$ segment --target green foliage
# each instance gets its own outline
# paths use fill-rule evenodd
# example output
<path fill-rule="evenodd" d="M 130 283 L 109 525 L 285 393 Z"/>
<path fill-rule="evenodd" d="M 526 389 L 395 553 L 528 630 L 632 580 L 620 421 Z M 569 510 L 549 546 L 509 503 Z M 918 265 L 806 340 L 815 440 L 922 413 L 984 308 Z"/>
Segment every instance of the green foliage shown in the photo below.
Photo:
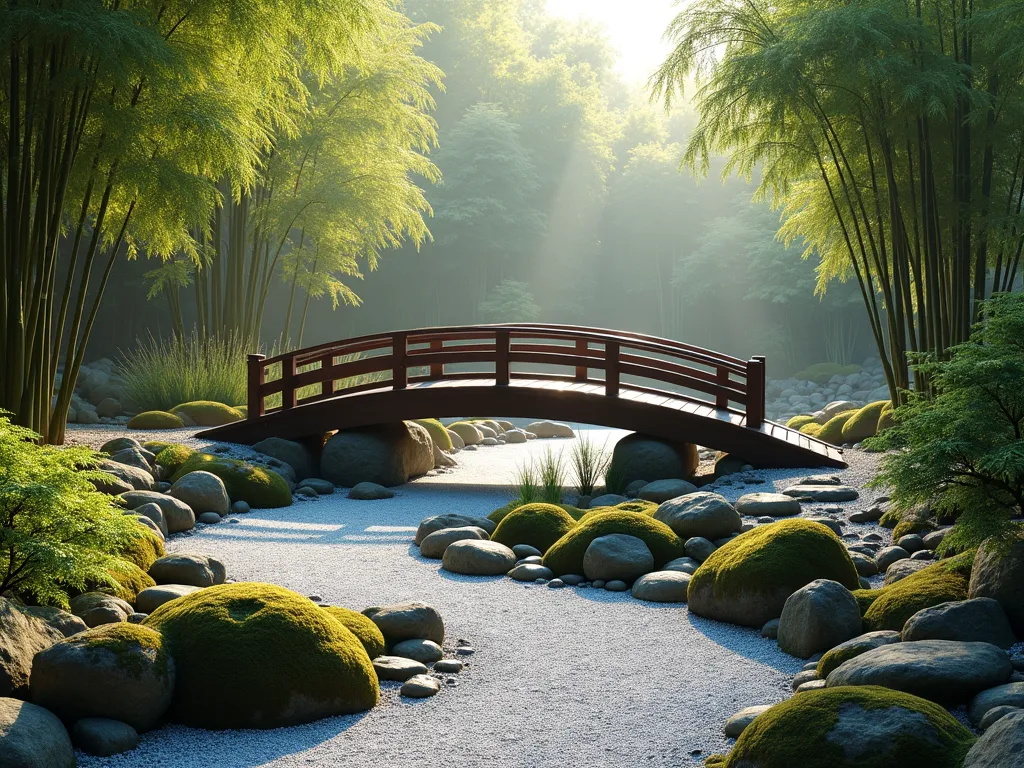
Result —
<path fill-rule="evenodd" d="M 341 606 L 324 606 L 323 610 L 339 621 L 354 635 L 358 638 L 371 660 L 385 654 L 386 650 L 385 640 L 381 631 L 373 621 L 361 613 Z"/>
<path fill-rule="evenodd" d="M 217 339 L 200 335 L 196 328 L 190 335 L 158 339 L 151 336 L 145 340 L 139 340 L 131 351 L 123 354 L 120 366 L 127 394 L 142 411 L 175 411 L 175 406 L 194 401 L 211 401 L 230 404 L 243 403 L 247 397 L 246 387 L 247 373 L 246 355 L 251 349 L 246 341 L 236 334 Z M 158 426 L 133 426 L 134 421 L 128 425 L 132 428 L 172 428 L 170 420 L 143 413 L 135 418 Z"/>
<path fill-rule="evenodd" d="M 158 535 L 146 526 L 138 524 L 137 529 L 126 543 L 115 549 L 114 553 L 124 560 L 136 566 L 144 571 L 148 571 L 155 561 L 166 554 L 163 541 Z"/>
<path fill-rule="evenodd" d="M 171 443 L 165 445 L 155 456 L 155 465 L 162 467 L 165 471 L 166 475 L 172 475 L 191 457 L 197 452 L 187 445 L 175 443 Z"/>
<path fill-rule="evenodd" d="M 436 419 L 418 419 L 414 422 L 427 429 L 430 434 L 432 440 L 437 447 L 443 451 L 450 453 L 453 449 L 451 438 L 446 428 Z"/>
<path fill-rule="evenodd" d="M 553 571 L 556 576 L 572 573 L 582 575 L 584 554 L 592 541 L 599 537 L 615 533 L 630 535 L 641 539 L 646 543 L 654 557 L 655 567 L 659 568 L 670 560 L 684 556 L 684 542 L 665 524 L 645 515 L 627 511 L 607 511 L 591 516 L 586 516 L 573 528 L 549 548 L 545 554 L 543 563 Z"/>
<path fill-rule="evenodd" d="M 360 640 L 329 612 L 296 593 L 270 584 L 237 583 L 211 587 L 164 604 L 151 614 L 144 625 L 159 631 L 175 662 L 176 679 L 169 717 L 176 722 L 203 728 L 264 728 L 295 724 L 331 714 L 351 714 L 372 708 L 378 700 L 378 681 L 367 653 Z"/>
<path fill-rule="evenodd" d="M 0 560 L 0 592 L 11 591 L 27 600 L 66 608 L 70 591 L 85 591 L 89 585 L 116 585 L 107 570 L 123 562 L 115 556 L 141 536 L 140 527 L 134 518 L 122 514 L 110 497 L 95 490 L 92 482 L 107 476 L 94 469 L 102 457 L 89 449 L 76 447 L 61 449 L 37 445 L 35 433 L 12 424 L 8 415 L 0 411 L 0 548 L 5 554 Z"/>
<path fill-rule="evenodd" d="M 910 393 L 907 404 L 895 410 L 895 424 L 870 442 L 874 447 L 888 450 L 874 484 L 888 488 L 896 508 L 905 509 L 928 501 L 939 515 L 953 517 L 971 511 L 970 525 L 958 531 L 958 547 L 977 546 L 982 539 L 967 538 L 968 530 L 991 531 L 1024 508 L 1024 371 L 1024 294 L 1004 294 L 993 299 L 984 306 L 984 320 L 976 327 L 969 341 L 951 349 L 948 361 L 924 357 L 916 368 L 933 383 L 934 399 Z M 979 524 L 981 517 L 990 517 L 990 522 Z"/>
<path fill-rule="evenodd" d="M 198 426 L 211 427 L 220 426 L 242 420 L 242 414 L 234 408 L 223 403 L 214 401 L 200 401 L 183 402 L 171 409 L 171 413 L 180 416 L 186 416 Z"/>
<path fill-rule="evenodd" d="M 913 615 L 919 611 L 942 603 L 967 599 L 967 590 L 975 552 L 971 550 L 952 558 L 935 563 L 888 586 L 869 590 L 856 590 L 854 594 L 862 608 L 865 631 L 887 630 L 902 631 L 904 623 Z"/>
<path fill-rule="evenodd" d="M 592 495 L 599 480 L 605 473 L 611 460 L 605 444 L 600 447 L 589 437 L 581 434 L 573 443 L 570 455 L 571 468 L 579 495 Z"/>
<path fill-rule="evenodd" d="M 561 454 L 555 453 L 548 447 L 538 462 L 537 474 L 539 481 L 539 495 L 541 500 L 550 504 L 561 504 L 565 480 L 565 471 Z"/>
<path fill-rule="evenodd" d="M 284 478 L 274 471 L 239 460 L 205 453 L 194 453 L 180 465 L 170 480 L 175 482 L 187 473 L 194 471 L 207 471 L 221 478 L 231 501 L 245 500 L 252 508 L 277 508 L 291 505 L 292 499 L 290 488 Z"/>
<path fill-rule="evenodd" d="M 528 283 L 509 279 L 505 279 L 495 286 L 478 305 L 478 314 L 484 323 L 506 323 L 529 322 L 537 320 L 541 314 L 541 308 L 534 303 L 534 296 L 530 291 Z"/>
<path fill-rule="evenodd" d="M 517 544 L 526 544 L 534 547 L 544 553 L 575 526 L 576 522 L 573 517 L 561 508 L 552 504 L 542 503 L 534 503 L 520 506 L 503 516 L 490 539 L 511 547 Z"/>
<path fill-rule="evenodd" d="M 524 462 L 516 467 L 513 482 L 514 499 L 502 508 L 509 511 L 525 504 L 529 504 L 540 500 L 541 496 L 538 472 L 532 462 Z M 495 519 L 492 512 L 491 520 Z"/>
<path fill-rule="evenodd" d="M 126 426 L 130 429 L 147 430 L 176 429 L 184 427 L 184 422 L 176 415 L 165 411 L 153 410 L 149 410 L 138 414 L 131 418 Z"/>
<path fill-rule="evenodd" d="M 758 716 L 741 734 L 728 757 L 716 764 L 725 768 L 756 765 L 760 768 L 872 768 L 883 765 L 904 768 L 959 768 L 974 739 L 973 734 L 940 705 L 906 693 L 877 686 L 831 687 L 802 693 L 780 703 Z M 880 739 L 871 743 L 870 749 L 851 753 L 830 735 L 846 709 L 878 713 L 876 717 L 925 719 L 929 728 L 906 728 L 891 739 Z M 902 710 L 905 714 L 895 715 L 894 709 Z"/>

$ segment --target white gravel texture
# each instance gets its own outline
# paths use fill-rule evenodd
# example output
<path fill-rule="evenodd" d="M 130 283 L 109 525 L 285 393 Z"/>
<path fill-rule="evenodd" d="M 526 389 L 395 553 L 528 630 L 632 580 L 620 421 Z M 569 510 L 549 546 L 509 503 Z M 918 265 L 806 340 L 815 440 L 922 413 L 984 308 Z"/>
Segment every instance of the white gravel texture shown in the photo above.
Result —
<path fill-rule="evenodd" d="M 80 766 L 350 766 L 354 768 L 417 766 L 558 766 L 697 766 L 711 753 L 728 751 L 730 741 L 720 734 L 724 721 L 742 707 L 781 701 L 790 695 L 790 681 L 804 663 L 779 651 L 775 641 L 760 638 L 758 630 L 730 626 L 690 615 L 685 605 L 656 605 L 601 590 L 525 585 L 503 577 L 467 577 L 442 572 L 439 561 L 421 559 L 411 539 L 421 518 L 448 512 L 484 515 L 509 500 L 508 482 L 518 464 L 549 449 L 567 451 L 571 440 L 536 440 L 527 444 L 486 448 L 458 454 L 460 466 L 450 473 L 423 478 L 398 489 L 393 500 L 351 501 L 341 492 L 281 509 L 257 511 L 168 540 L 168 550 L 206 553 L 224 559 L 233 579 L 268 581 L 351 608 L 420 599 L 436 606 L 446 620 L 446 650 L 464 638 L 476 649 L 464 671 L 435 698 L 414 701 L 397 697 L 398 684 L 385 684 L 381 703 L 370 712 L 278 730 L 214 732 L 171 726 L 143 735 L 137 750 L 107 759 L 78 755 Z M 732 501 L 746 491 L 781 489 L 815 470 L 775 470 L 752 473 L 766 484 L 720 489 Z M 858 487 L 873 475 L 874 456 L 847 450 L 851 469 L 835 472 Z M 97 445 L 123 430 L 77 429 L 68 432 L 79 442 Z M 842 507 L 843 514 L 866 505 L 879 494 L 868 490 L 857 503 L 807 505 L 808 515 L 827 507 Z M 610 446 L 626 432 L 590 428 L 589 437 Z M 176 441 L 191 432 L 158 433 Z M 848 525 L 848 529 L 878 530 L 876 526 Z"/>

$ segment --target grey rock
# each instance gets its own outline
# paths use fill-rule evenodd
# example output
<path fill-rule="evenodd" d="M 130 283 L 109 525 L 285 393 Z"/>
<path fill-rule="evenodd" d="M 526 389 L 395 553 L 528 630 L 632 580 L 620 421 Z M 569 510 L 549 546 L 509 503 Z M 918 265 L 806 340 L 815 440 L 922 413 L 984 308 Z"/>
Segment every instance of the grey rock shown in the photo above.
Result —
<path fill-rule="evenodd" d="M 120 451 L 128 449 L 142 449 L 142 446 L 136 439 L 128 437 L 119 437 L 105 442 L 99 449 L 100 452 L 112 455 Z"/>
<path fill-rule="evenodd" d="M 817 673 L 814 669 L 807 669 L 800 672 L 795 676 L 791 683 L 791 688 L 795 691 L 802 685 L 808 682 L 819 680 Z"/>
<path fill-rule="evenodd" d="M 600 589 L 604 588 L 606 582 L 602 579 L 592 580 L 591 586 L 596 589 Z"/>
<path fill-rule="evenodd" d="M 852 593 L 844 586 L 835 581 L 820 579 L 811 582 L 787 597 L 780 619 L 778 634 L 779 647 L 787 653 L 802 658 L 807 658 L 815 653 L 826 651 L 861 634 L 862 624 L 860 609 Z"/>
<path fill-rule="evenodd" d="M 928 533 L 923 536 L 922 541 L 925 549 L 930 550 L 935 550 L 942 542 L 950 530 L 949 528 L 943 528 Z"/>
<path fill-rule="evenodd" d="M 741 516 L 758 517 L 767 516 L 773 518 L 792 516 L 801 513 L 801 505 L 798 500 L 784 494 L 759 492 L 742 495 L 737 501 L 735 507 Z"/>
<path fill-rule="evenodd" d="M 524 430 L 512 429 L 514 430 L 508 430 L 505 434 L 507 444 L 519 444 L 527 442 L 527 436 Z"/>
<path fill-rule="evenodd" d="M 971 574 L 968 594 L 970 598 L 989 597 L 998 601 L 1004 610 L 1016 635 L 1024 639 L 1024 537 L 1019 535 L 1003 541 L 989 539 L 983 542 L 976 553 Z"/>
<path fill-rule="evenodd" d="M 899 560 L 893 563 L 886 569 L 884 581 L 884 585 L 888 586 L 927 567 L 931 563 L 918 559 L 911 558 Z"/>
<path fill-rule="evenodd" d="M 442 559 L 442 566 L 445 570 L 463 575 L 492 576 L 505 574 L 515 566 L 516 556 L 510 548 L 497 542 L 476 540 L 461 540 L 452 543 L 445 549 Z"/>
<path fill-rule="evenodd" d="M 577 586 L 586 581 L 585 577 L 583 575 L 575 574 L 565 574 L 560 577 L 560 579 L 563 583 L 570 586 Z"/>
<path fill-rule="evenodd" d="M 808 476 L 800 480 L 798 484 L 802 485 L 825 486 L 838 486 L 842 484 L 839 475 L 828 475 L 820 474 L 818 475 Z"/>
<path fill-rule="evenodd" d="M 548 581 L 547 586 L 550 588 L 556 589 L 565 587 L 568 584 L 563 579 L 559 578 L 554 578 Z"/>
<path fill-rule="evenodd" d="M 625 581 L 616 579 L 605 582 L 604 588 L 606 591 L 615 592 L 626 592 L 629 588 Z"/>
<path fill-rule="evenodd" d="M 1006 715 L 1023 711 L 1019 708 L 1006 705 L 991 708 L 983 717 L 978 725 L 978 729 L 983 732 L 986 731 L 1000 719 Z"/>
<path fill-rule="evenodd" d="M 134 624 L 141 624 L 145 622 L 149 615 L 148 613 L 134 612 L 127 617 L 127 623 Z"/>
<path fill-rule="evenodd" d="M 768 621 L 762 626 L 760 634 L 762 638 L 777 639 L 780 620 L 777 618 Z"/>
<path fill-rule="evenodd" d="M 89 592 L 76 596 L 70 600 L 71 612 L 80 618 L 90 627 L 95 627 L 105 624 L 125 621 L 130 614 L 134 612 L 131 605 L 116 597 L 97 592 Z"/>
<path fill-rule="evenodd" d="M 926 640 L 914 642 L 902 642 L 873 649 L 846 661 L 830 673 L 827 678 L 829 687 L 845 685 L 878 685 L 899 690 L 944 704 L 965 701 L 983 690 L 1003 684 L 1009 677 L 1013 669 L 1005 652 L 993 645 L 985 643 L 938 640 Z"/>
<path fill-rule="evenodd" d="M 62 636 L 69 637 L 89 628 L 82 619 L 69 612 L 51 606 L 28 606 L 20 609 L 25 613 L 45 621 L 48 625 L 60 632 Z M 0 641 L 0 647 L 7 646 L 7 641 Z"/>
<path fill-rule="evenodd" d="M 684 549 L 686 556 L 700 563 L 702 563 L 711 556 L 718 546 L 704 537 L 696 536 L 685 541 Z"/>
<path fill-rule="evenodd" d="M 207 512 L 214 512 L 221 516 L 227 515 L 230 508 L 230 503 L 227 491 L 221 478 L 211 473 L 200 470 L 186 473 L 172 485 L 169 495 L 180 500 L 189 506 L 194 513 L 201 515 Z"/>
<path fill-rule="evenodd" d="M 907 552 L 912 554 L 924 548 L 924 543 L 922 537 L 917 534 L 908 534 L 901 537 L 896 541 L 896 545 L 902 548 Z"/>
<path fill-rule="evenodd" d="M 613 450 L 613 462 L 617 467 L 621 467 L 627 483 L 634 480 L 642 479 L 652 482 L 657 480 L 686 478 L 692 475 L 698 464 L 696 447 L 688 443 L 672 442 L 635 433 L 626 436 L 616 443 Z"/>
<path fill-rule="evenodd" d="M 909 553 L 900 547 L 896 546 L 890 546 L 882 549 L 877 553 L 875 559 L 881 572 L 887 571 L 890 566 L 897 561 L 909 558 Z"/>
<path fill-rule="evenodd" d="M 662 571 L 677 571 L 692 575 L 697 569 L 701 563 L 693 558 L 689 557 L 683 557 L 671 560 L 662 567 Z"/>
<path fill-rule="evenodd" d="M 74 768 L 76 760 L 71 740 L 61 720 L 43 707 L 14 698 L 0 697 L 0 764 L 7 768 Z"/>
<path fill-rule="evenodd" d="M 418 674 L 408 679 L 402 686 L 400 690 L 400 695 L 412 698 L 426 698 L 436 695 L 440 690 L 440 682 L 437 678 L 424 674 Z"/>
<path fill-rule="evenodd" d="M 190 530 L 195 526 L 195 516 L 193 510 L 187 503 L 173 496 L 153 491 L 130 491 L 120 495 L 120 499 L 128 509 L 135 510 L 146 504 L 156 504 L 162 511 L 167 531 L 170 534 L 178 533 Z"/>
<path fill-rule="evenodd" d="M 133 510 L 135 515 L 144 518 L 152 523 L 152 527 L 164 538 L 169 534 L 163 511 L 159 505 L 149 502 L 142 505 Z"/>
<path fill-rule="evenodd" d="M 934 559 L 934 552 L 927 550 L 920 550 L 913 553 L 910 559 L 914 561 L 930 561 Z"/>
<path fill-rule="evenodd" d="M 1008 714 L 997 721 L 985 732 L 971 748 L 965 758 L 962 768 L 1009 768 L 1013 766 L 1019 766 L 1024 758 L 1024 710 Z"/>
<path fill-rule="evenodd" d="M 391 650 L 391 655 L 414 660 L 424 664 L 430 664 L 443 658 L 443 653 L 441 647 L 433 641 L 425 639 L 410 639 L 395 644 Z"/>
<path fill-rule="evenodd" d="M 420 545 L 425 537 L 436 531 L 448 528 L 456 528 L 470 526 L 480 527 L 492 535 L 497 525 L 486 517 L 475 517 L 458 514 L 447 514 L 425 518 L 419 525 L 413 542 Z"/>
<path fill-rule="evenodd" d="M 323 449 L 320 464 L 320 476 L 336 485 L 350 488 L 362 482 L 372 482 L 389 487 L 404 484 L 411 478 L 431 471 L 434 467 L 433 442 L 425 428 L 413 422 L 399 422 L 339 431 L 328 440 Z"/>
<path fill-rule="evenodd" d="M 902 636 L 903 641 L 930 640 L 952 640 L 970 642 L 986 642 L 1008 650 L 1016 641 L 1013 631 L 1000 604 L 992 598 L 975 598 L 964 601 L 947 602 L 921 610 L 909 618 L 903 627 Z"/>
<path fill-rule="evenodd" d="M 673 571 L 659 571 L 646 574 L 642 576 L 634 582 L 631 591 L 632 596 L 637 599 L 650 602 L 671 603 L 685 603 L 687 599 L 687 590 L 690 579 L 689 575 L 681 572 Z"/>
<path fill-rule="evenodd" d="M 304 486 L 300 486 L 293 491 L 293 495 L 296 496 L 306 498 L 318 498 L 319 495 L 314 488 Z"/>
<path fill-rule="evenodd" d="M 997 706 L 1012 706 L 1024 709 L 1024 682 L 1012 682 L 1001 685 L 995 686 L 978 694 L 970 701 L 967 711 L 971 723 L 978 725 L 988 711 Z"/>
<path fill-rule="evenodd" d="M 222 517 L 219 513 L 213 512 L 205 512 L 200 515 L 196 522 L 210 525 L 222 522 Z"/>
<path fill-rule="evenodd" d="M 539 579 L 547 581 L 552 579 L 554 575 L 550 569 L 537 563 L 519 563 L 508 572 L 508 576 L 515 580 L 525 582 L 533 582 Z"/>
<path fill-rule="evenodd" d="M 807 498 L 819 502 L 840 502 L 856 500 L 859 496 L 859 492 L 855 488 L 841 485 L 796 485 L 785 489 L 783 494 L 797 498 Z"/>
<path fill-rule="evenodd" d="M 428 673 L 427 667 L 421 662 L 412 659 L 396 656 L 389 655 L 378 657 L 372 660 L 373 666 L 380 680 L 395 681 L 403 682 L 417 675 Z"/>
<path fill-rule="evenodd" d="M 164 556 L 156 560 L 149 570 L 149 574 L 157 584 L 189 585 L 202 588 L 224 583 L 226 579 L 226 568 L 220 560 L 201 554 L 178 553 Z"/>
<path fill-rule="evenodd" d="M 155 484 L 155 479 L 150 471 L 110 460 L 106 460 L 100 463 L 99 469 L 113 477 L 114 482 L 108 482 L 104 487 L 96 486 L 98 490 L 116 495 L 132 490 L 152 490 Z"/>
<path fill-rule="evenodd" d="M 250 506 L 247 502 L 240 500 L 231 503 L 230 512 L 233 515 L 250 513 L 251 509 Z"/>
<path fill-rule="evenodd" d="M 815 690 L 819 690 L 827 687 L 826 680 L 816 679 L 814 680 L 810 680 L 802 683 L 794 689 L 794 694 L 804 693 Z"/>
<path fill-rule="evenodd" d="M 718 494 L 704 491 L 694 493 L 661 503 L 653 518 L 669 525 L 678 536 L 685 540 L 698 536 L 711 540 L 718 539 L 740 531 L 742 527 L 742 521 L 738 512 L 725 498 Z"/>
<path fill-rule="evenodd" d="M 875 648 L 901 642 L 901 636 L 899 632 L 888 630 L 882 630 L 865 633 L 842 643 L 824 653 L 817 666 L 820 676 L 825 677 L 845 661 Z"/>
<path fill-rule="evenodd" d="M 877 522 L 884 514 L 885 510 L 882 505 L 876 504 L 866 509 L 853 512 L 849 517 L 850 522 L 857 523 Z"/>
<path fill-rule="evenodd" d="M 547 421 L 537 421 L 529 424 L 526 428 L 526 432 L 534 434 L 539 438 L 575 438 L 575 433 L 569 425 L 563 423 Z"/>
<path fill-rule="evenodd" d="M 329 481 L 319 478 L 311 477 L 307 477 L 300 482 L 304 487 L 308 487 L 316 491 L 318 495 L 332 495 L 335 489 L 335 485 Z"/>
<path fill-rule="evenodd" d="M 484 436 L 480 444 L 484 446 L 491 447 L 499 445 L 499 441 L 494 437 L 488 436 Z"/>
<path fill-rule="evenodd" d="M 644 484 L 638 491 L 638 497 L 644 500 L 661 503 L 677 497 L 697 492 L 697 487 L 688 481 L 680 479 L 662 479 Z"/>
<path fill-rule="evenodd" d="M 114 462 L 132 467 L 151 474 L 153 470 L 151 463 L 141 448 L 133 447 L 128 447 L 114 453 L 110 456 L 110 460 Z"/>
<path fill-rule="evenodd" d="M 753 722 L 756 717 L 771 708 L 771 705 L 758 705 L 743 709 L 730 717 L 726 722 L 723 729 L 724 735 L 729 738 L 738 738 L 743 731 Z"/>
<path fill-rule="evenodd" d="M 542 564 L 543 560 L 542 556 L 536 556 L 532 555 L 524 558 L 521 558 L 517 561 L 517 565 L 532 564 Z"/>
<path fill-rule="evenodd" d="M 583 560 L 584 573 L 588 579 L 618 580 L 631 582 L 640 576 L 654 570 L 654 558 L 646 544 L 639 538 L 623 534 L 610 534 L 593 539 L 585 552 Z"/>
<path fill-rule="evenodd" d="M 200 590 L 202 588 L 196 586 L 175 584 L 166 584 L 146 588 L 139 592 L 136 601 L 136 608 L 139 613 L 150 614 L 163 604 Z"/>
<path fill-rule="evenodd" d="M 821 524 L 827 527 L 831 530 L 838 536 L 842 536 L 842 522 L 826 517 L 809 517 L 807 520 Z"/>
<path fill-rule="evenodd" d="M 139 737 L 137 731 L 131 726 L 120 721 L 104 718 L 83 718 L 75 723 L 72 729 L 73 743 L 84 752 L 93 756 L 106 757 L 132 750 L 137 746 Z"/>
<path fill-rule="evenodd" d="M 878 565 L 874 558 L 856 551 L 850 551 L 850 556 L 860 576 L 868 577 L 877 574 L 879 570 Z"/>
<path fill-rule="evenodd" d="M 628 501 L 627 497 L 615 494 L 605 494 L 592 498 L 590 504 L 590 508 L 615 506 L 618 504 Z"/>
<path fill-rule="evenodd" d="M 314 476 L 316 463 L 314 457 L 308 448 L 297 442 L 276 437 L 270 437 L 252 445 L 253 449 L 287 464 L 292 468 L 296 482 Z"/>
<path fill-rule="evenodd" d="M 456 528 L 447 528 L 436 531 L 425 537 L 420 544 L 420 554 L 424 557 L 434 559 L 441 559 L 449 545 L 457 541 L 470 540 L 490 540 L 487 532 L 481 528 L 474 526 L 465 526 Z"/>
<path fill-rule="evenodd" d="M 34 656 L 64 638 L 64 634 L 39 617 L 32 615 L 10 600 L 0 597 L 0 697 L 27 698 L 31 671 Z"/>
<path fill-rule="evenodd" d="M 462 671 L 464 667 L 464 663 L 456 659 L 442 659 L 434 664 L 433 669 L 436 672 L 451 674 L 458 673 Z"/>
<path fill-rule="evenodd" d="M 538 549 L 529 545 L 523 544 L 518 544 L 511 547 L 516 556 L 521 559 L 529 557 L 542 557 L 543 553 Z"/>
<path fill-rule="evenodd" d="M 370 618 L 380 629 L 388 646 L 405 640 L 422 638 L 431 640 L 439 644 L 443 642 L 445 633 L 443 619 L 435 607 L 422 602 L 409 602 L 392 605 L 370 607 L 361 612 Z"/>

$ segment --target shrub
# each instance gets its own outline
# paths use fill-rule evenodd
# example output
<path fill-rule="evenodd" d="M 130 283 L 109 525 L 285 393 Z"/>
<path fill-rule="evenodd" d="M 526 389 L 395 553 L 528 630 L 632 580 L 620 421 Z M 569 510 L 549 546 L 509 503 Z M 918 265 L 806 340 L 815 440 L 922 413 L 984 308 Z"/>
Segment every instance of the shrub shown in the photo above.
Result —
<path fill-rule="evenodd" d="M 142 411 L 171 411 L 176 405 L 193 401 L 212 401 L 231 404 L 247 402 L 247 353 L 255 351 L 243 336 L 230 336 L 221 339 L 201 337 L 195 329 L 189 336 L 182 338 L 174 336 L 166 340 L 158 340 L 152 336 L 146 340 L 138 342 L 135 350 L 122 356 L 120 366 L 127 394 Z"/>
<path fill-rule="evenodd" d="M 510 547 L 519 544 L 527 544 L 545 552 L 576 525 L 576 521 L 560 507 L 545 503 L 535 503 L 521 506 L 504 516 L 492 535 L 491 539 Z"/>
<path fill-rule="evenodd" d="M 856 410 L 849 410 L 836 415 L 824 424 L 815 436 L 818 439 L 836 445 L 843 443 L 843 429 L 845 425 L 857 412 Z"/>
<path fill-rule="evenodd" d="M 572 445 L 570 460 L 576 487 L 580 495 L 592 495 L 599 479 L 605 474 L 610 461 L 610 457 L 605 446 L 599 448 L 596 443 L 586 436 L 580 436 Z"/>
<path fill-rule="evenodd" d="M 857 590 L 853 593 L 862 609 L 865 631 L 887 630 L 902 631 L 903 626 L 909 618 L 919 611 L 942 603 L 967 599 L 969 579 L 974 557 L 974 549 L 947 560 L 940 561 L 887 586 L 869 590 Z"/>
<path fill-rule="evenodd" d="M 276 508 L 288 506 L 292 503 L 291 491 L 285 479 L 272 470 L 257 466 L 235 459 L 203 453 L 195 453 L 182 464 L 172 476 L 171 481 L 175 482 L 189 472 L 200 470 L 209 472 L 219 477 L 223 481 L 231 501 L 243 500 L 255 508 Z"/>
<path fill-rule="evenodd" d="M 794 416 L 787 421 L 786 426 L 792 429 L 801 430 L 806 425 L 816 423 L 815 416 L 803 414 L 801 415 Z"/>
<path fill-rule="evenodd" d="M 180 417 L 170 412 L 155 410 L 140 413 L 130 419 L 126 426 L 130 429 L 149 430 L 175 429 L 185 427 L 184 423 Z"/>
<path fill-rule="evenodd" d="M 371 660 L 384 654 L 386 650 L 385 639 L 380 629 L 371 619 L 359 612 L 340 606 L 325 606 L 323 609 L 340 622 L 359 639 Z"/>
<path fill-rule="evenodd" d="M 873 484 L 887 488 L 896 508 L 906 508 L 929 501 L 938 515 L 953 518 L 968 510 L 972 515 L 970 524 L 954 526 L 961 546 L 977 546 L 982 541 L 970 533 L 997 530 L 1024 506 L 1024 352 L 1024 293 L 997 295 L 982 306 L 983 321 L 975 328 L 967 342 L 951 348 L 947 360 L 924 356 L 915 361 L 916 374 L 929 382 L 935 398 L 928 400 L 924 393 L 908 393 L 908 402 L 894 411 L 895 423 L 868 443 L 873 448 L 892 451 L 882 458 L 880 471 Z M 989 517 L 989 522 L 979 525 L 980 517 Z"/>
<path fill-rule="evenodd" d="M 556 576 L 571 573 L 582 574 L 583 560 L 586 550 L 594 539 L 613 533 L 627 534 L 642 539 L 653 553 L 656 569 L 671 560 L 684 555 L 684 543 L 667 525 L 645 515 L 621 511 L 608 511 L 592 516 L 587 516 L 548 549 L 542 562 L 553 571 Z"/>
<path fill-rule="evenodd" d="M 216 427 L 242 420 L 243 416 L 239 410 L 220 402 L 210 401 L 192 401 L 180 404 L 171 409 L 171 413 L 180 416 L 186 416 L 199 426 L 208 427 Z"/>
<path fill-rule="evenodd" d="M 0 411 L 0 550 L 5 554 L 0 560 L 0 594 L 9 591 L 27 600 L 67 608 L 69 591 L 84 591 L 93 584 L 116 586 L 107 570 L 121 562 L 114 553 L 129 545 L 138 534 L 139 525 L 133 517 L 124 515 L 110 496 L 96 491 L 92 481 L 110 477 L 94 469 L 103 457 L 89 449 L 77 447 L 61 448 L 37 445 L 35 433 L 11 423 L 8 416 Z"/>
<path fill-rule="evenodd" d="M 888 403 L 891 407 L 891 402 L 887 400 L 873 402 L 866 405 L 854 413 L 844 424 L 842 428 L 842 441 L 850 443 L 858 443 L 877 434 L 879 421 L 884 408 Z"/>
<path fill-rule="evenodd" d="M 425 428 L 429 433 L 434 444 L 441 450 L 449 453 L 453 450 L 453 446 L 450 435 L 445 427 L 436 419 L 418 419 L 414 421 Z"/>
<path fill-rule="evenodd" d="M 210 587 L 162 605 L 144 623 L 160 632 L 175 662 L 176 680 L 169 716 L 174 721 L 202 728 L 270 728 L 307 722 L 327 716 L 362 712 L 375 706 L 379 695 L 378 680 L 366 651 L 360 640 L 330 613 L 299 594 L 277 586 L 258 583 L 236 583 Z"/>

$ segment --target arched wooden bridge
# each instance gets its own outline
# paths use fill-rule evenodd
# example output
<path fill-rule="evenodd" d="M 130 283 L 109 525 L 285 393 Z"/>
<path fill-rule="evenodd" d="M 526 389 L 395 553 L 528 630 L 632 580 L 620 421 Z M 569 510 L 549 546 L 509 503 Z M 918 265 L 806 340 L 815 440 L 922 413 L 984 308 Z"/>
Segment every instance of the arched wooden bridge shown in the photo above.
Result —
<path fill-rule="evenodd" d="M 557 419 L 620 428 L 725 451 L 764 467 L 846 467 L 837 448 L 765 419 L 765 358 L 744 360 L 670 340 L 641 334 L 574 326 L 541 324 L 509 324 L 421 329 L 374 334 L 290 352 L 269 359 L 255 353 L 248 358 L 248 419 L 202 432 L 202 437 L 251 444 L 270 436 L 295 439 L 339 429 L 414 418 L 475 415 Z"/>

